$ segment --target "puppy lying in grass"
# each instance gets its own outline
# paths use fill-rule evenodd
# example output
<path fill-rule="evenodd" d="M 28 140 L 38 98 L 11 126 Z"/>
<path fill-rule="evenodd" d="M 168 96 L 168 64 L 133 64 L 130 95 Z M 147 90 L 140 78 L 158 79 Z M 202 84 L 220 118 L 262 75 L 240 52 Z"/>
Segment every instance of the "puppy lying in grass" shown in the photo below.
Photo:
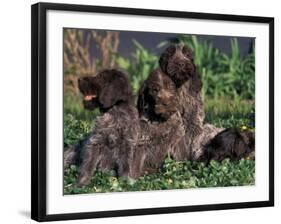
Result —
<path fill-rule="evenodd" d="M 250 159 L 255 159 L 255 153 L 254 155 L 255 145 L 255 138 L 254 133 L 248 130 L 240 130 L 237 128 L 229 128 L 219 133 L 207 143 L 204 147 L 203 153 L 198 160 L 208 162 L 211 160 L 221 161 L 228 158 L 234 161 L 239 160 L 245 157 L 252 158 Z"/>

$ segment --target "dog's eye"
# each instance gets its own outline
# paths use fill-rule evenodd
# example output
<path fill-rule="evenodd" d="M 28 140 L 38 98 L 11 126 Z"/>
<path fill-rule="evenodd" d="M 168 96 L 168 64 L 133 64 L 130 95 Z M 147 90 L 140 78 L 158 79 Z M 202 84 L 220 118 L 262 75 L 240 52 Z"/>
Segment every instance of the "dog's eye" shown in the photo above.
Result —
<path fill-rule="evenodd" d="M 154 87 L 152 87 L 151 90 L 153 93 L 156 93 L 160 91 L 160 88 L 156 86 Z"/>
<path fill-rule="evenodd" d="M 173 85 L 172 84 L 168 84 L 167 87 L 169 90 L 173 89 Z"/>
<path fill-rule="evenodd" d="M 157 93 L 158 91 L 158 89 L 157 88 L 153 88 L 152 91 L 153 93 Z"/>
<path fill-rule="evenodd" d="M 166 51 L 167 51 L 168 54 L 173 55 L 175 53 L 176 49 L 177 48 L 173 45 L 169 47 L 168 47 Z"/>
<path fill-rule="evenodd" d="M 192 58 L 192 53 L 190 49 L 188 49 L 185 45 L 182 49 L 182 51 L 183 55 L 184 55 L 189 58 Z"/>
<path fill-rule="evenodd" d="M 173 90 L 175 88 L 173 84 L 171 82 L 167 82 L 166 81 L 165 88 L 169 90 Z"/>

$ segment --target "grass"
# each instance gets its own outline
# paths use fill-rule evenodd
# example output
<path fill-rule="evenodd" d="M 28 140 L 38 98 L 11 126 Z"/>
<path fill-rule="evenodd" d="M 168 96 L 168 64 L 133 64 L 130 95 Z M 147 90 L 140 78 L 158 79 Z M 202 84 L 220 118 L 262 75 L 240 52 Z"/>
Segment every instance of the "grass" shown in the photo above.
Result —
<path fill-rule="evenodd" d="M 64 194 L 71 194 L 109 192 L 138 191 L 154 190 L 179 189 L 209 187 L 218 187 L 252 185 L 255 184 L 255 161 L 244 159 L 240 161 L 234 162 L 227 160 L 220 162 L 212 161 L 207 165 L 203 163 L 189 161 L 177 162 L 167 158 L 161 169 L 157 173 L 143 176 L 136 180 L 121 178 L 116 178 L 115 171 L 105 172 L 99 171 L 93 176 L 89 185 L 79 188 L 75 187 L 75 183 L 78 173 L 77 167 L 73 165 L 65 171 L 64 180 Z M 253 101 L 242 101 L 237 102 L 222 98 L 218 100 L 205 99 L 206 121 L 220 127 L 246 126 L 252 128 L 254 123 L 252 115 L 254 106 Z M 74 144 L 89 133 L 95 125 L 92 119 L 86 120 L 82 119 L 88 116 L 84 116 L 82 111 L 75 115 L 67 114 L 64 118 L 64 140 L 65 146 Z"/>
<path fill-rule="evenodd" d="M 218 127 L 228 128 L 231 127 L 238 127 L 245 126 L 249 128 L 253 129 L 255 121 L 254 119 L 255 113 L 254 109 L 255 105 L 253 100 L 249 100 L 237 101 L 226 98 L 216 99 L 205 98 L 204 102 L 205 108 L 204 107 L 205 113 L 205 122 L 210 123 Z"/>
<path fill-rule="evenodd" d="M 227 159 L 219 163 L 215 161 L 211 161 L 209 165 L 202 163 L 187 161 L 177 162 L 167 158 L 159 173 L 142 176 L 136 180 L 121 178 L 117 178 L 114 176 L 115 172 L 102 172 L 98 171 L 91 180 L 89 185 L 79 188 L 74 187 L 75 181 L 77 177 L 77 166 L 72 166 L 66 170 L 64 181 L 64 193 L 67 194 L 93 193 L 108 192 L 141 191 L 154 190 L 182 189 L 191 188 L 214 187 L 240 186 L 247 185 L 253 185 L 255 182 L 255 162 L 251 160 L 243 159 L 237 162 L 231 162 Z"/>

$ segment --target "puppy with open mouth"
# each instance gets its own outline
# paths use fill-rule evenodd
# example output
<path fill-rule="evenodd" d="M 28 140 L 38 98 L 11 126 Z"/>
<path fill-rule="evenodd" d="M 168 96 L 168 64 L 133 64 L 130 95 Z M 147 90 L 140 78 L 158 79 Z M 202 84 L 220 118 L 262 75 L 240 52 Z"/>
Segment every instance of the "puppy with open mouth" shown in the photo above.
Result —
<path fill-rule="evenodd" d="M 132 171 L 133 154 L 136 147 L 140 130 L 138 112 L 134 103 L 134 99 L 127 75 L 120 71 L 115 69 L 108 69 L 102 71 L 95 76 L 83 77 L 78 80 L 79 89 L 83 96 L 83 104 L 85 109 L 92 110 L 99 108 L 102 114 L 97 117 L 95 126 L 92 132 L 83 142 L 66 151 L 64 157 L 64 165 L 66 167 L 80 160 L 77 184 L 79 186 L 87 185 L 97 169 L 103 170 L 116 170 L 118 176 L 130 177 L 138 171 Z"/>

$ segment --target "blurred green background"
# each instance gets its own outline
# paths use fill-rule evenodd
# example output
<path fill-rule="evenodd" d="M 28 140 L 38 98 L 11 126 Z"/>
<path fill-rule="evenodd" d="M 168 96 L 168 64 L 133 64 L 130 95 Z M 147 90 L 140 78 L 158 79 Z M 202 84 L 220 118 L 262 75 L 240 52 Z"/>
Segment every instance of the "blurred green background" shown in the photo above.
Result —
<path fill-rule="evenodd" d="M 78 89 L 77 82 L 78 77 L 90 75 L 94 75 L 102 69 L 115 67 L 124 70 L 130 76 L 130 83 L 135 93 L 137 93 L 141 85 L 152 70 L 158 67 L 159 56 L 170 43 L 178 43 L 186 45 L 192 49 L 194 54 L 194 60 L 203 83 L 202 94 L 206 116 L 205 121 L 220 127 L 240 127 L 254 129 L 255 105 L 255 53 L 254 38 L 204 36 L 176 34 L 155 34 L 143 32 L 88 30 L 73 29 L 64 29 L 64 145 L 67 147 L 74 144 L 88 134 L 94 126 L 95 118 L 100 111 L 87 111 L 83 109 L 81 96 Z M 230 176 L 219 183 L 217 181 L 203 184 L 207 177 L 193 177 L 198 181 L 193 186 L 226 186 L 250 184 L 254 184 L 254 161 L 235 163 L 225 161 L 225 167 L 232 166 L 236 169 L 235 173 L 225 172 Z M 98 190 L 94 190 L 96 185 L 94 179 L 90 188 L 78 189 L 71 187 L 75 180 L 76 168 L 72 167 L 65 176 L 65 193 L 74 193 L 116 191 L 112 188 L 105 185 Z M 142 190 L 146 181 L 145 176 L 141 183 L 133 183 L 130 189 L 122 187 L 117 191 L 136 190 Z M 207 176 L 211 180 L 209 175 L 214 175 L 214 169 L 210 166 Z M 155 177 L 147 176 L 153 179 L 164 178 L 161 173 Z M 240 170 L 244 170 L 243 178 L 236 173 Z M 200 164 L 194 163 L 198 169 L 203 169 Z M 150 186 L 146 189 L 158 189 L 161 184 L 154 188 Z M 108 174 L 107 178 L 112 179 L 115 175 Z M 175 168 L 181 165 L 174 161 Z M 178 169 L 174 169 L 176 173 L 181 173 Z M 106 177 L 103 181 L 108 184 Z M 172 188 L 179 188 L 171 184 Z"/>

